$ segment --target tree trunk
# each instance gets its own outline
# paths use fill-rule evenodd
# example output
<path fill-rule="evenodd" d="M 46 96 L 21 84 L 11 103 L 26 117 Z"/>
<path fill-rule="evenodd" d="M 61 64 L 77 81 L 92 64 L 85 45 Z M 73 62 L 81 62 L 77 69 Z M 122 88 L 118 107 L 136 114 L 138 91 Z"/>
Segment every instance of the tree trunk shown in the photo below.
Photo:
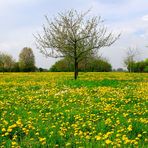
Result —
<path fill-rule="evenodd" d="M 4 75 L 4 62 L 3 64 L 3 68 L 2 71 Z"/>
<path fill-rule="evenodd" d="M 131 62 L 130 65 L 130 74 L 132 71 L 131 66 Z"/>
<path fill-rule="evenodd" d="M 75 56 L 74 61 L 74 79 L 76 80 L 78 76 L 78 65 L 77 52 L 77 41 L 75 39 L 74 50 L 74 58 Z"/>
<path fill-rule="evenodd" d="M 75 66 L 74 64 L 75 68 L 74 71 L 74 75 L 75 81 L 77 79 L 78 75 L 78 63 L 76 58 L 75 61 Z"/>

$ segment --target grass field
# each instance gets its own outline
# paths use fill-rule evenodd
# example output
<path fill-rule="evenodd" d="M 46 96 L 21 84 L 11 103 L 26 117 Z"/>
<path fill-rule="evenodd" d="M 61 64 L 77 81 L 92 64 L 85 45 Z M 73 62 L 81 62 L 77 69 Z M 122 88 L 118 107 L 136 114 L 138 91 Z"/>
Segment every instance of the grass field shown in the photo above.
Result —
<path fill-rule="evenodd" d="M 32 148 L 49 147 L 86 148 L 111 147 L 148 147 L 148 137 L 147 139 L 148 121 L 147 117 L 148 109 L 147 101 L 148 97 L 148 74 L 111 73 L 80 73 L 79 77 L 77 81 L 73 80 L 73 73 L 8 73 L 2 74 L 1 72 L 0 77 L 0 147 L 22 147 L 26 148 L 30 147 Z"/>

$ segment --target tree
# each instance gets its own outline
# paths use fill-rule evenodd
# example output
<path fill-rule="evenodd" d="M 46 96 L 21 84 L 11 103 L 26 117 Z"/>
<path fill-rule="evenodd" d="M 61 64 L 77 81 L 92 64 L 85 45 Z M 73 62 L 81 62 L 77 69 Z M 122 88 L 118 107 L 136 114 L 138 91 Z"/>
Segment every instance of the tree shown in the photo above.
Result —
<path fill-rule="evenodd" d="M 14 72 L 20 72 L 19 63 L 20 62 L 15 62 L 12 70 Z"/>
<path fill-rule="evenodd" d="M 0 53 L 0 71 L 4 72 L 5 71 L 10 72 L 11 71 L 13 67 L 15 62 L 12 56 L 8 54 L 4 53 Z"/>
<path fill-rule="evenodd" d="M 0 53 L 0 71 L 4 72 L 4 53 Z"/>
<path fill-rule="evenodd" d="M 78 67 L 80 62 L 84 59 L 88 59 L 91 55 L 96 54 L 101 47 L 109 46 L 113 44 L 119 37 L 121 35 L 114 36 L 112 32 L 107 32 L 107 28 L 103 25 L 103 20 L 102 22 L 101 17 L 93 17 L 89 19 L 87 19 L 86 15 L 87 15 L 89 11 L 84 13 L 79 13 L 75 10 L 71 10 L 64 13 L 60 13 L 55 17 L 53 21 L 49 21 L 48 17 L 46 16 L 47 25 L 43 25 L 43 35 L 39 34 L 35 35 L 37 47 L 41 52 L 42 53 L 48 57 L 52 57 L 56 58 L 61 57 L 67 57 L 71 59 L 72 62 L 73 60 L 74 66 L 74 78 L 77 79 L 78 73 Z"/>
<path fill-rule="evenodd" d="M 48 72 L 48 70 L 44 68 L 40 67 L 36 69 L 38 70 L 36 71 L 43 72 Z"/>
<path fill-rule="evenodd" d="M 133 66 L 133 71 L 136 72 L 148 72 L 148 59 L 146 59 L 143 61 L 135 62 Z"/>
<path fill-rule="evenodd" d="M 31 48 L 25 47 L 25 49 L 24 47 L 19 55 L 19 63 L 20 71 L 28 72 L 35 71 L 35 57 Z"/>
<path fill-rule="evenodd" d="M 112 71 L 112 67 L 110 63 L 109 63 L 107 59 L 99 57 L 95 57 L 91 59 L 88 63 L 87 68 L 89 66 L 88 70 L 94 72 L 92 71 L 97 72 L 107 72 Z"/>
<path fill-rule="evenodd" d="M 129 48 L 127 52 L 126 53 L 126 57 L 124 59 L 124 64 L 127 68 L 129 72 L 133 72 L 134 70 L 134 63 L 136 62 L 136 58 L 138 54 L 139 56 L 139 51 L 138 50 L 133 48 Z"/>
<path fill-rule="evenodd" d="M 123 72 L 126 71 L 122 68 L 117 68 L 116 71 L 119 72 Z"/>
<path fill-rule="evenodd" d="M 91 57 L 87 60 L 87 64 L 84 58 L 84 60 L 80 62 L 79 67 L 78 71 L 79 69 L 79 71 L 88 72 L 107 72 L 112 70 L 112 66 L 111 65 L 106 59 L 98 57 Z M 66 58 L 62 59 L 58 61 L 53 65 L 52 66 L 50 69 L 50 71 L 55 72 L 69 72 L 73 71 L 74 67 L 74 66 L 73 62 Z"/>

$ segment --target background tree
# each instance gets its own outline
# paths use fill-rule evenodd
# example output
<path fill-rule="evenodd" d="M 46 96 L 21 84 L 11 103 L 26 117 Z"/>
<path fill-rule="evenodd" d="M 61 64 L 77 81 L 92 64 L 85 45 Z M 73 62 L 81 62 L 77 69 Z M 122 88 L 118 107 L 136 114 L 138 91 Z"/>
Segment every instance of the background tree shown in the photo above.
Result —
<path fill-rule="evenodd" d="M 37 71 L 40 72 L 48 72 L 50 70 L 40 67 L 39 67 Z"/>
<path fill-rule="evenodd" d="M 127 68 L 129 72 L 134 72 L 134 63 L 136 62 L 136 58 L 139 54 L 139 53 L 138 49 L 131 48 L 130 47 L 126 53 L 126 57 L 124 59 L 124 64 Z"/>
<path fill-rule="evenodd" d="M 126 71 L 122 68 L 118 68 L 115 70 L 114 71 L 120 72 L 124 72 Z"/>
<path fill-rule="evenodd" d="M 84 58 L 84 60 L 80 62 L 79 67 L 79 69 L 77 70 L 84 72 L 108 72 L 112 70 L 112 66 L 111 65 L 105 58 L 95 57 L 91 57 L 87 60 L 87 64 Z M 67 58 L 63 58 L 65 59 L 62 59 L 56 62 L 50 69 L 50 71 L 55 72 L 72 72 L 74 68 L 74 63 L 68 59 Z"/>
<path fill-rule="evenodd" d="M 10 72 L 11 72 L 14 66 L 15 62 L 15 61 L 11 55 L 6 54 L 4 57 L 4 67 L 5 71 Z"/>
<path fill-rule="evenodd" d="M 78 73 L 78 68 L 79 64 L 83 59 L 87 59 L 93 54 L 97 54 L 98 50 L 102 47 L 109 46 L 115 42 L 119 37 L 119 35 L 116 37 L 113 36 L 112 32 L 107 32 L 107 28 L 102 24 L 103 22 L 100 17 L 93 17 L 89 19 L 85 16 L 89 13 L 88 12 L 84 13 L 79 13 L 75 10 L 71 10 L 64 13 L 59 13 L 57 17 L 55 17 L 53 21 L 49 21 L 48 17 L 46 15 L 47 25 L 43 25 L 43 35 L 39 34 L 35 35 L 37 46 L 43 54 L 44 54 L 48 57 L 52 57 L 56 58 L 61 57 L 67 57 L 71 59 L 72 62 L 73 60 L 74 66 L 74 78 L 77 79 Z"/>
<path fill-rule="evenodd" d="M 13 67 L 12 70 L 14 72 L 20 72 L 19 63 L 20 62 L 15 62 Z"/>
<path fill-rule="evenodd" d="M 87 66 L 86 66 L 88 70 L 86 71 L 97 72 L 107 72 L 112 71 L 112 66 L 111 65 L 106 58 L 98 57 L 91 57 L 89 61 L 88 62 Z"/>
<path fill-rule="evenodd" d="M 35 57 L 31 48 L 25 47 L 25 49 L 24 47 L 19 55 L 19 65 L 20 71 L 28 72 L 35 71 Z"/>
<path fill-rule="evenodd" d="M 4 72 L 4 53 L 0 52 L 0 71 L 3 72 Z"/>
<path fill-rule="evenodd" d="M 144 72 L 148 72 L 148 59 L 145 59 L 144 63 L 145 62 Z"/>
<path fill-rule="evenodd" d="M 0 71 L 5 72 L 11 72 L 14 66 L 15 61 L 11 55 L 4 53 L 0 53 Z"/>
<path fill-rule="evenodd" d="M 135 62 L 133 66 L 133 72 L 148 72 L 148 59 L 146 59 L 142 61 Z"/>

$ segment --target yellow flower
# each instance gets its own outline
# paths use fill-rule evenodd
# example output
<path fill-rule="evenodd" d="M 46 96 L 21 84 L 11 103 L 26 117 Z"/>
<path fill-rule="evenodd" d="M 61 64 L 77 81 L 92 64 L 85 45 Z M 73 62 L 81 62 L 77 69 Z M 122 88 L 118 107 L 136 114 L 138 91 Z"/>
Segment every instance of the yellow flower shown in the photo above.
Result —
<path fill-rule="evenodd" d="M 80 136 L 84 134 L 83 133 L 82 131 L 79 131 L 79 134 Z"/>
<path fill-rule="evenodd" d="M 13 124 L 12 126 L 11 124 L 11 128 L 13 128 L 17 127 L 17 124 Z"/>
<path fill-rule="evenodd" d="M 5 136 L 8 136 L 10 134 L 7 132 L 6 131 Z"/>
<path fill-rule="evenodd" d="M 130 140 L 129 139 L 125 139 L 125 143 L 124 141 L 125 144 L 130 143 Z"/>
<path fill-rule="evenodd" d="M 123 134 L 122 139 L 123 141 L 124 139 L 124 141 L 128 139 L 125 134 L 124 136 Z"/>
<path fill-rule="evenodd" d="M 44 141 L 43 140 L 42 145 L 45 145 L 46 143 L 46 141 Z"/>
<path fill-rule="evenodd" d="M 39 135 L 39 132 L 36 132 L 35 135 Z"/>
<path fill-rule="evenodd" d="M 13 146 L 17 144 L 15 141 L 11 141 L 13 142 L 11 143 Z"/>
<path fill-rule="evenodd" d="M 113 143 L 112 142 L 112 141 L 108 139 L 104 142 L 107 144 Z"/>
<path fill-rule="evenodd" d="M 19 118 L 17 122 L 16 120 L 16 124 L 19 126 L 22 126 L 21 118 L 20 120 Z"/>
<path fill-rule="evenodd" d="M 88 135 L 87 134 L 86 139 L 90 139 L 90 136 Z"/>
<path fill-rule="evenodd" d="M 39 137 L 39 141 L 41 142 L 45 142 L 46 140 L 46 138 Z"/>
<path fill-rule="evenodd" d="M 138 142 L 136 141 L 133 143 L 136 145 L 138 145 Z"/>
<path fill-rule="evenodd" d="M 127 131 L 132 131 L 132 125 L 129 125 L 127 129 L 129 130 Z"/>
<path fill-rule="evenodd" d="M 2 132 L 5 132 L 7 130 L 4 128 L 2 128 Z"/>
<path fill-rule="evenodd" d="M 12 128 L 8 128 L 7 132 L 11 132 L 12 130 Z"/>
<path fill-rule="evenodd" d="M 98 134 L 98 136 L 95 136 L 96 140 L 99 140 L 97 141 L 101 140 L 101 138 Z"/>
<path fill-rule="evenodd" d="M 128 116 L 128 113 L 123 113 L 124 118 L 125 117 Z"/>
<path fill-rule="evenodd" d="M 116 138 L 117 137 L 121 136 L 121 134 L 116 134 Z"/>
<path fill-rule="evenodd" d="M 31 141 L 35 140 L 33 139 L 35 138 L 30 138 Z"/>
<path fill-rule="evenodd" d="M 138 134 L 138 137 L 142 137 L 142 135 L 140 134 Z"/>
<path fill-rule="evenodd" d="M 70 146 L 72 144 L 70 143 L 66 143 L 66 146 Z"/>
<path fill-rule="evenodd" d="M 6 125 L 8 125 L 8 122 L 5 120 L 2 122 Z"/>

